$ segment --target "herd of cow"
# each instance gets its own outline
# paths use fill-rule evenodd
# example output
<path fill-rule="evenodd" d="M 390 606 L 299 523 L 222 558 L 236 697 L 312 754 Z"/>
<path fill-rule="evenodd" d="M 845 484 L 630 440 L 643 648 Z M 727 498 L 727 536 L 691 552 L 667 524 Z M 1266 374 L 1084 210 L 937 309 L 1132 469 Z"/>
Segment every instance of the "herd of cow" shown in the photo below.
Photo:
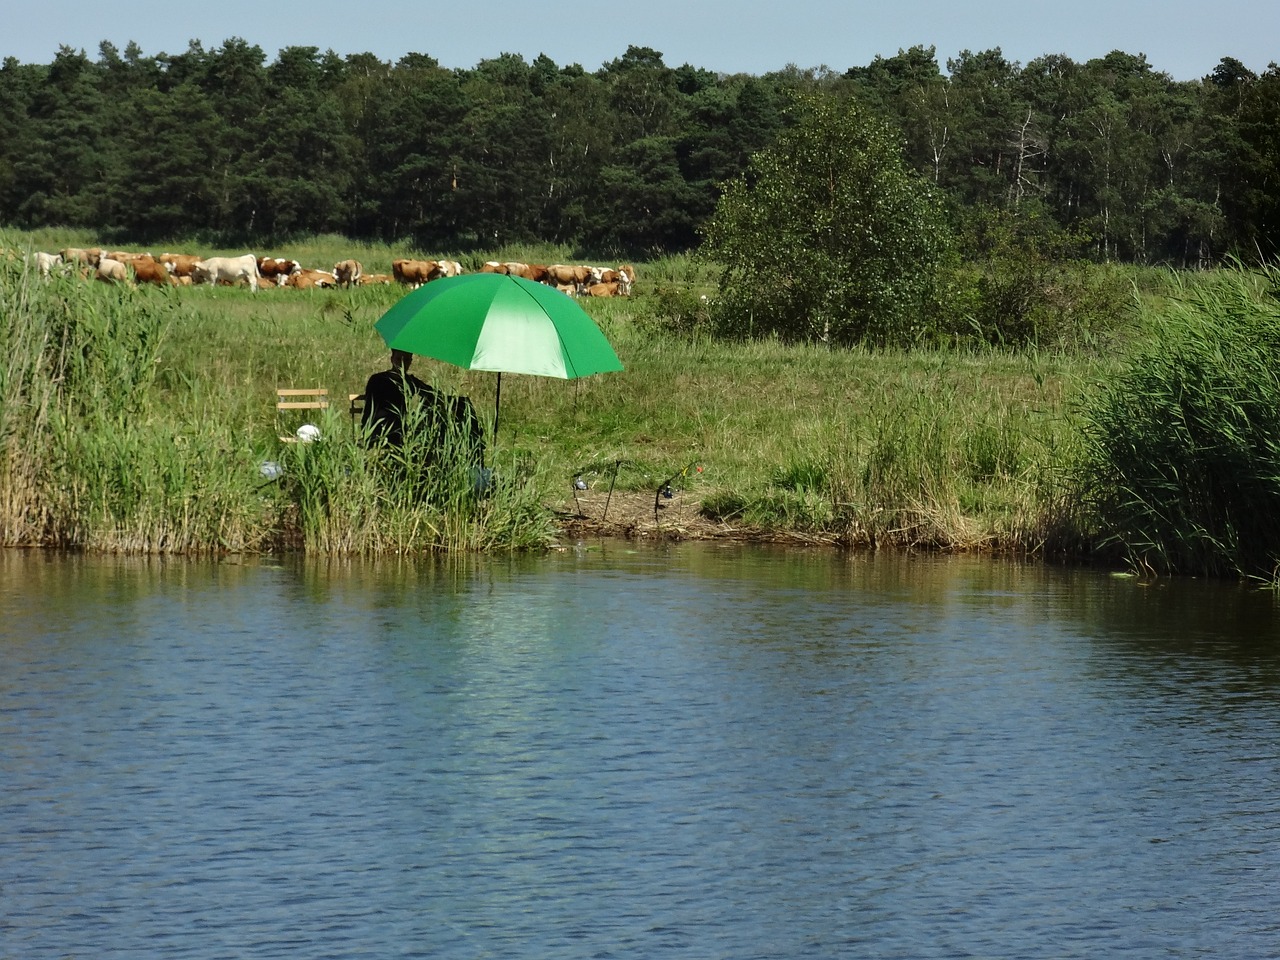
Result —
<path fill-rule="evenodd" d="M 60 271 L 78 271 L 82 276 L 108 282 L 172 285 L 246 283 L 254 290 L 273 288 L 301 289 L 399 283 L 415 288 L 433 280 L 462 274 L 463 268 L 459 261 L 394 259 L 391 274 L 366 273 L 358 260 L 348 259 L 335 263 L 332 270 L 306 269 L 296 260 L 247 254 L 237 257 L 201 257 L 197 255 L 165 253 L 157 257 L 149 253 L 68 248 L 57 253 L 35 252 L 32 260 L 43 278 Z M 612 268 L 563 264 L 543 265 L 509 261 L 488 261 L 478 271 L 513 275 L 552 286 L 571 295 L 606 297 L 630 295 L 635 279 L 635 269 L 628 264 Z"/>

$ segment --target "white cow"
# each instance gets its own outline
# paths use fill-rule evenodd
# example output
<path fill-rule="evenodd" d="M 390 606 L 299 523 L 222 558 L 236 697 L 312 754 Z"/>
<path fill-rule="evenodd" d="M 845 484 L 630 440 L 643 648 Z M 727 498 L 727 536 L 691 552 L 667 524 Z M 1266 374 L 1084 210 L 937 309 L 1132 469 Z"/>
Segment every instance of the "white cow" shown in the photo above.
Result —
<path fill-rule="evenodd" d="M 247 280 L 252 290 L 257 291 L 260 276 L 256 257 L 252 254 L 247 254 L 240 257 L 214 257 L 199 261 L 193 265 L 192 274 L 194 281 L 211 283 L 226 282 L 234 285 L 243 280 Z"/>
<path fill-rule="evenodd" d="M 64 262 L 60 254 L 54 254 L 38 251 L 34 253 L 34 261 L 41 277 L 47 279 L 55 268 L 60 268 Z"/>
<path fill-rule="evenodd" d="M 103 256 L 99 258 L 96 275 L 98 280 L 115 283 L 132 283 L 128 268 L 123 262 Z"/>

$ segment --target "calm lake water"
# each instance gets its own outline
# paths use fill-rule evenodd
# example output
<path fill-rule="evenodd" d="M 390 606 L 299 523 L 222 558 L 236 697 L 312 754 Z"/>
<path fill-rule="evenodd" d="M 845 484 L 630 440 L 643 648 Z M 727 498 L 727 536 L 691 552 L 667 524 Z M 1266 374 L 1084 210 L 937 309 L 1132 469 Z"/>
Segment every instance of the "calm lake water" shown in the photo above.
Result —
<path fill-rule="evenodd" d="M 0 958 L 698 958 L 1263 958 L 1280 956 L 1280 603 L 1269 593 L 1198 581 L 1140 582 L 1100 573 L 945 558 L 911 559 L 697 545 L 642 549 L 610 545 L 534 558 L 469 561 L 466 565 L 145 562 L 0 552 Z"/>

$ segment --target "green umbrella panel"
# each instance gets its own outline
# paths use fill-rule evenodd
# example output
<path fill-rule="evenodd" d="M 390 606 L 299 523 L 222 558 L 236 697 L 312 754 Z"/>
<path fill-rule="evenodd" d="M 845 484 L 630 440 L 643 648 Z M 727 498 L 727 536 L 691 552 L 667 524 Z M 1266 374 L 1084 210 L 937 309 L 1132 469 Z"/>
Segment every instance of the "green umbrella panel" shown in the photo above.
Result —
<path fill-rule="evenodd" d="M 389 347 L 436 359 L 467 369 L 538 375 L 569 379 L 624 369 L 596 322 L 570 297 L 546 285 L 508 275 L 477 273 L 435 280 L 404 296 L 374 325 Z"/>

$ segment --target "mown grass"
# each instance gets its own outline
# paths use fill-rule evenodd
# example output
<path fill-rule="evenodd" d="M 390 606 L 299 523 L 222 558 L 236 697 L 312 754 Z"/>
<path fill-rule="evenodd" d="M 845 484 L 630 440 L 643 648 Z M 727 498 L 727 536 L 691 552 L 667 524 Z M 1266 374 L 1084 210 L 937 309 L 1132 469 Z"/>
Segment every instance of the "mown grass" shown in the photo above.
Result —
<path fill-rule="evenodd" d="M 4 272 L 4 308 L 9 316 L 46 318 L 5 327 L 10 364 L 1 395 L 5 472 L 0 496 L 4 543 L 46 543 L 135 551 L 307 550 L 334 553 L 516 548 L 549 544 L 556 534 L 556 509 L 572 510 L 574 477 L 594 488 L 650 493 L 673 474 L 707 526 L 762 535 L 796 535 L 852 545 L 906 545 L 1080 555 L 1105 545 L 1126 556 L 1104 512 L 1085 502 L 1079 467 L 1088 451 L 1089 400 L 1126 370 L 1123 350 L 1013 351 L 982 346 L 910 351 L 877 351 L 714 340 L 701 333 L 702 296 L 714 296 L 715 272 L 687 257 L 643 264 L 631 299 L 584 301 L 628 369 L 575 382 L 509 375 L 503 377 L 501 431 L 489 448 L 496 484 L 487 496 L 477 496 L 468 470 L 405 482 L 405 475 L 359 445 L 344 400 L 386 363 L 387 352 L 372 324 L 403 291 L 393 287 L 303 291 L 218 288 L 116 289 L 71 279 L 42 285 L 11 260 Z M 34 351 L 47 359 L 59 311 L 70 317 L 105 312 L 118 327 L 155 328 L 142 345 L 101 333 L 78 348 L 107 351 L 116 369 L 86 404 L 61 375 L 13 361 Z M 321 421 L 322 443 L 281 445 L 277 435 L 298 425 L 277 420 L 273 393 L 278 386 L 325 386 L 338 401 Z M 266 252 L 321 267 L 352 255 L 380 273 L 398 256 L 449 253 L 364 245 L 323 237 Z M 419 359 L 413 372 L 450 392 L 468 395 L 487 417 L 494 409 L 495 376 Z M 1155 271 L 1134 275 L 1136 300 L 1147 306 L 1131 318 L 1134 330 L 1152 330 L 1186 294 Z M 32 235 L 0 237 L 0 246 L 45 248 L 89 242 L 83 235 Z M 567 249 L 492 251 L 472 259 L 585 260 Z M 281 464 L 281 479 L 263 478 L 266 462 Z M 234 253 L 174 242 L 167 249 Z M 148 372 L 130 382 L 121 371 L 131 365 Z M 48 376 L 59 389 L 37 389 Z"/>

